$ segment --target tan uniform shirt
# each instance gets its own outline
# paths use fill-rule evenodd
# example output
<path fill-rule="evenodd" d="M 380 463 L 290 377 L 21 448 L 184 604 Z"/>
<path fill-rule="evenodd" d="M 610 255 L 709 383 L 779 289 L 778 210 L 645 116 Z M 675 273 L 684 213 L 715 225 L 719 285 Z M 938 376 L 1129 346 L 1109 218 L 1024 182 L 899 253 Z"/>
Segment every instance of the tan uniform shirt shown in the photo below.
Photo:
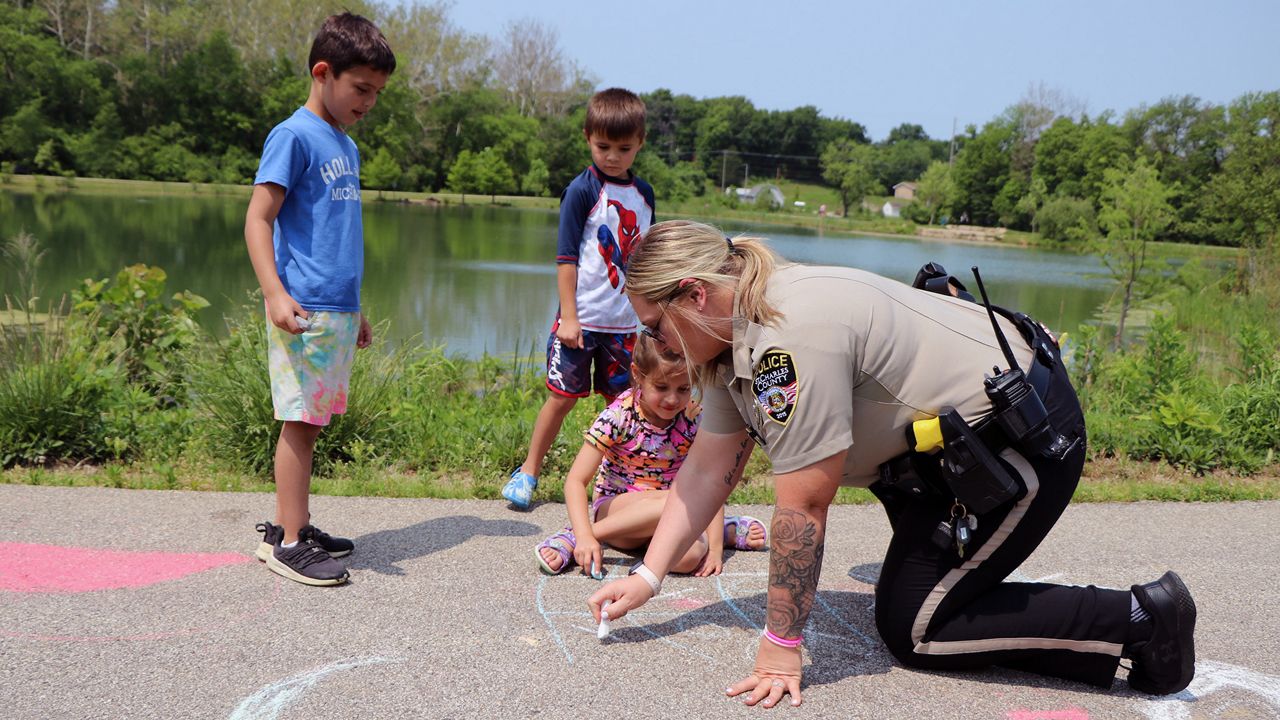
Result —
<path fill-rule="evenodd" d="M 728 434 L 747 427 L 762 443 L 776 473 L 793 472 L 848 449 L 842 484 L 866 487 L 876 479 L 878 465 L 908 450 L 904 429 L 915 420 L 937 415 L 943 406 L 954 406 L 971 424 L 990 413 L 990 404 L 983 390 L 983 377 L 995 366 L 1008 367 L 982 305 L 921 290 L 875 274 L 851 268 L 789 265 L 778 268 L 769 281 L 767 301 L 784 316 L 775 326 L 764 327 L 735 317 L 732 348 L 717 359 L 717 381 L 704 391 L 703 431 Z M 997 316 L 1021 368 L 1028 372 L 1033 352 L 1011 323 Z"/>

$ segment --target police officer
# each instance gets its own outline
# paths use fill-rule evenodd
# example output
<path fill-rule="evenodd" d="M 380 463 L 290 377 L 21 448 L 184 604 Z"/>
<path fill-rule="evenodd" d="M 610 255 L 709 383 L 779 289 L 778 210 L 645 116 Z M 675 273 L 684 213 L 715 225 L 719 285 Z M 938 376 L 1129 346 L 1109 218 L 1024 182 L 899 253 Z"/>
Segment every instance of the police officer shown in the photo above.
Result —
<path fill-rule="evenodd" d="M 729 239 L 713 227 L 683 220 L 654 224 L 628 262 L 626 289 L 646 332 L 687 359 L 703 391 L 703 421 L 649 548 L 630 576 L 601 587 L 587 602 L 598 621 L 604 600 L 609 618 L 618 618 L 659 593 L 664 575 L 706 525 L 740 478 L 753 440 L 768 454 L 775 476 L 776 506 L 772 522 L 766 623 L 752 673 L 726 691 L 772 708 L 788 693 L 794 706 L 801 702 L 801 645 L 821 570 L 828 507 L 840 485 L 871 487 L 888 510 L 893 533 L 876 588 L 876 626 L 889 651 L 907 667 L 962 671 L 997 665 L 1109 687 L 1121 657 L 1131 658 L 1130 687 L 1156 695 L 1185 689 L 1193 676 L 1195 603 L 1175 572 L 1129 590 L 1002 582 L 1039 544 L 1068 505 L 1086 458 L 1084 419 L 1053 339 L 1024 316 L 996 316 L 1010 350 L 1005 353 L 982 304 L 921 290 L 857 269 L 784 264 L 759 238 Z M 1000 400 L 982 379 L 996 368 L 1011 366 L 1010 354 L 1027 379 L 1010 385 L 1014 395 L 1031 388 L 1048 415 L 1039 443 L 995 421 Z M 959 420 L 938 432 L 941 419 Z"/>

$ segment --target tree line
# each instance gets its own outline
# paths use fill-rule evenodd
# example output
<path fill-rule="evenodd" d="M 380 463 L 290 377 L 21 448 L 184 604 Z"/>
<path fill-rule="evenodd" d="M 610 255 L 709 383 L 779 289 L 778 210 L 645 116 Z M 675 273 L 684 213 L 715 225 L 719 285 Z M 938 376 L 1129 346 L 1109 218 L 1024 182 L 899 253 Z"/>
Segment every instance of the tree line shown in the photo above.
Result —
<path fill-rule="evenodd" d="M 557 192 L 590 161 L 581 131 L 586 102 L 597 80 L 563 50 L 555 31 L 536 20 L 514 20 L 496 37 L 469 33 L 452 22 L 447 2 L 305 2 L 301 0 L 0 0 L 0 73 L 7 91 L 0 95 L 0 163 L 4 171 L 137 179 L 251 183 L 265 134 L 307 98 L 306 63 L 312 33 L 330 13 L 348 8 L 379 23 L 400 63 L 376 110 L 351 131 L 363 156 L 362 183 L 371 189 L 545 195 Z M 644 94 L 649 114 L 648 139 L 635 167 L 664 200 L 683 200 L 715 188 L 775 177 L 835 187 L 846 214 L 859 211 L 863 198 L 884 195 L 899 181 L 917 181 L 916 200 L 905 213 L 919 223 L 957 221 L 1035 231 L 1052 239 L 1071 242 L 1107 231 L 1108 175 L 1150 168 L 1172 213 L 1160 226 L 1160 239 L 1259 247 L 1275 240 L 1280 216 L 1280 92 L 1248 93 L 1223 107 L 1190 96 L 1170 98 L 1117 115 L 1109 111 L 1091 116 L 1057 93 L 1036 89 L 991 121 L 946 140 L 929 138 L 920 126 L 906 122 L 875 143 L 854 120 L 826 117 L 813 105 L 782 111 L 759 109 L 746 97 L 695 98 L 663 89 Z"/>

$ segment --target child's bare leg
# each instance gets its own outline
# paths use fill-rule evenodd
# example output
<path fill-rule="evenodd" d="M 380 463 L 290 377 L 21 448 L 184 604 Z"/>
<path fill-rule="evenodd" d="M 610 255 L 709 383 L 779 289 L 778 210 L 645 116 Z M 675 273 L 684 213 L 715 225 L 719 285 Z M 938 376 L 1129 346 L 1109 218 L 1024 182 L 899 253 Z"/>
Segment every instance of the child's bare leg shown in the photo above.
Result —
<path fill-rule="evenodd" d="M 546 455 L 559 432 L 565 418 L 574 407 L 578 399 L 564 396 L 549 391 L 549 395 L 536 419 L 527 455 L 521 466 L 521 471 L 537 477 L 540 472 Z"/>
<path fill-rule="evenodd" d="M 597 539 L 620 549 L 630 549 L 641 546 L 650 541 L 655 531 L 670 491 L 666 490 L 650 490 L 652 491 L 622 493 L 603 504 L 592 527 Z"/>
<path fill-rule="evenodd" d="M 309 522 L 309 494 L 314 445 L 324 427 L 296 421 L 285 421 L 276 447 L 274 472 L 277 500 L 276 523 L 284 529 L 283 544 L 296 542 L 299 530 Z"/>
<path fill-rule="evenodd" d="M 597 539 L 619 549 L 631 549 L 642 546 L 652 539 L 670 492 L 666 489 L 619 494 L 601 506 L 597 520 L 591 526 Z M 704 532 L 672 567 L 673 572 L 684 573 L 694 572 L 701 563 L 708 551 L 708 543 Z"/>
<path fill-rule="evenodd" d="M 601 507 L 596 520 L 592 522 L 592 532 L 599 541 L 621 549 L 630 549 L 642 546 L 651 539 L 669 491 L 656 490 L 643 492 L 620 494 L 606 501 Z M 560 554 L 550 548 L 541 548 L 540 553 L 551 568 L 558 571 L 561 566 Z"/>
<path fill-rule="evenodd" d="M 678 560 L 672 568 L 672 571 L 678 573 L 693 573 L 701 564 L 708 551 L 708 541 L 704 532 L 691 546 L 681 559 Z"/>

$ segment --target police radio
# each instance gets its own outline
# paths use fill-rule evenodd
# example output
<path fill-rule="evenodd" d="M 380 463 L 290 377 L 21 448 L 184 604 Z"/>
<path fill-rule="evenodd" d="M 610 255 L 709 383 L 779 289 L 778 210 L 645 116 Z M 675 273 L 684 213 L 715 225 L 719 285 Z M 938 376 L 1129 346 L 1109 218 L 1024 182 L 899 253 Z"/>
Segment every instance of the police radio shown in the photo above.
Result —
<path fill-rule="evenodd" d="M 1019 366 L 992 309 L 977 266 L 971 268 L 1000 347 L 1009 365 L 1007 370 L 1002 371 L 997 367 L 993 367 L 993 375 L 984 377 L 984 390 L 993 407 L 993 415 L 1011 443 L 1029 453 L 1045 455 L 1055 455 L 1054 446 L 1068 441 L 1051 428 L 1045 406 Z"/>

